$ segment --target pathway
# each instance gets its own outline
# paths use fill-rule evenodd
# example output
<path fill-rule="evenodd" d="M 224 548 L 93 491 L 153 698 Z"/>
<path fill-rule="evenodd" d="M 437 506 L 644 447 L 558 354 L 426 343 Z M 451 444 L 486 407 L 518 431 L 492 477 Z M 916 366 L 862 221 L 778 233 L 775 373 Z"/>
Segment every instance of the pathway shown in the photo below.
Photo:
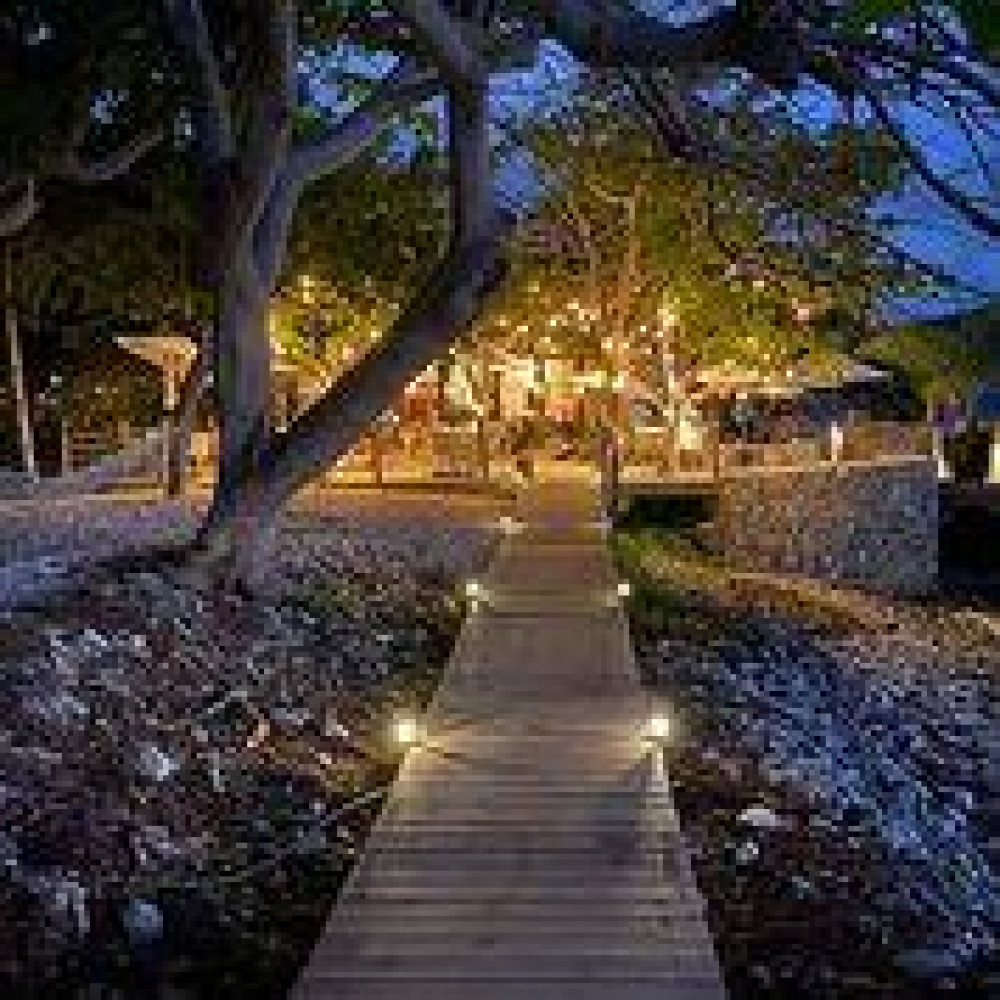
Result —
<path fill-rule="evenodd" d="M 483 582 L 488 602 L 468 620 L 428 719 L 427 745 L 410 752 L 390 799 L 293 995 L 294 1000 L 658 1000 L 723 1000 L 720 974 L 659 759 L 643 742 L 649 706 L 635 674 L 613 569 L 596 523 L 590 494 L 580 484 L 539 486 L 521 505 L 525 529 L 506 543 Z"/>

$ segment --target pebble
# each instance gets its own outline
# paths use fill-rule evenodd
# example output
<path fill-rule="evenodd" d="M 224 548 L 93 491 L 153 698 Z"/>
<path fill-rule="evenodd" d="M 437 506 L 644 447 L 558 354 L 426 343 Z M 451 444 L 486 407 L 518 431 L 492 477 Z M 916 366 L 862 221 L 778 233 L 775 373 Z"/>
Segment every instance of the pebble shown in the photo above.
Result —
<path fill-rule="evenodd" d="M 991 634 L 935 602 L 912 603 L 865 595 L 873 620 L 891 621 L 892 627 L 831 626 L 813 619 L 806 604 L 776 612 L 756 594 L 733 596 L 702 582 L 681 623 L 645 625 L 633 608 L 641 669 L 685 719 L 692 746 L 680 749 L 672 776 L 683 823 L 697 827 L 699 879 L 720 928 L 722 958 L 730 947 L 740 970 L 730 995 L 736 1000 L 758 995 L 746 978 L 777 982 L 789 953 L 807 978 L 832 961 L 836 986 L 815 995 L 840 999 L 908 994 L 906 983 L 918 980 L 960 992 L 972 967 L 1000 963 L 996 937 L 1000 922 L 1000 830 L 989 804 L 997 799 L 992 773 L 1000 725 L 1000 646 Z M 804 913 L 820 915 L 841 936 L 828 942 L 788 930 L 809 919 Z M 711 806 L 712 796 L 732 803 L 728 815 L 756 838 L 731 842 L 731 828 Z M 680 561 L 650 561 L 671 587 L 686 579 Z M 784 828 L 790 833 L 771 844 L 759 835 Z M 787 903 L 775 908 L 774 886 L 784 886 Z"/>
<path fill-rule="evenodd" d="M 5 650 L 0 661 L 0 694 L 7 737 L 0 741 L 0 767 L 6 792 L 0 799 L 0 829 L 9 835 L 0 848 L 0 890 L 18 885 L 42 906 L 17 914 L 20 939 L 37 942 L 39 967 L 58 968 L 86 924 L 89 895 L 96 887 L 159 909 L 166 928 L 185 925 L 186 918 L 166 912 L 158 891 L 209 911 L 221 961 L 237 970 L 242 956 L 270 950 L 258 930 L 285 955 L 304 947 L 293 935 L 319 932 L 337 866 L 344 866 L 377 809 L 386 775 L 379 757 L 391 692 L 410 689 L 420 675 L 401 671 L 441 664 L 460 621 L 454 582 L 482 572 L 490 538 L 478 519 L 442 516 L 442 504 L 403 499 L 375 513 L 356 500 L 321 510 L 295 509 L 280 532 L 275 573 L 277 599 L 197 594 L 168 571 L 72 571 L 63 591 L 23 590 L 35 603 L 9 613 L 10 627 L 34 640 Z M 90 560 L 128 542 L 141 544 L 174 531 L 191 514 L 163 504 L 142 516 L 93 497 L 92 533 L 73 537 Z M 288 896 L 290 859 L 326 872 Z M 51 538 L 35 542 L 37 559 L 45 559 L 67 523 L 64 510 L 51 517 Z M 284 927 L 280 914 L 289 906 L 316 910 L 313 932 L 297 915 Z M 10 541 L 0 524 L 0 563 Z M 64 916 L 56 923 L 44 916 L 52 907 Z M 351 812 L 354 797 L 369 803 Z M 0 604 L 6 579 L 0 566 Z"/>

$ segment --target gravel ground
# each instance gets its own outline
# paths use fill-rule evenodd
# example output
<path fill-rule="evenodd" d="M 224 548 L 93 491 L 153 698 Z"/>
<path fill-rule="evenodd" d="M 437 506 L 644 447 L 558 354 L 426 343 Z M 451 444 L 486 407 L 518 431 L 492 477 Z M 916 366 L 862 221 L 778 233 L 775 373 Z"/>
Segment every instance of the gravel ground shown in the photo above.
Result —
<path fill-rule="evenodd" d="M 1000 638 L 995 617 L 941 602 L 904 603 L 820 587 L 787 590 L 781 582 L 730 575 L 670 543 L 645 537 L 621 542 L 624 563 L 637 581 L 632 618 L 641 671 L 676 716 L 679 733 L 669 766 L 733 1000 L 756 998 L 819 998 L 956 997 L 995 1000 L 1000 996 Z"/>
<path fill-rule="evenodd" d="M 195 592 L 167 568 L 149 569 L 124 561 L 90 570 L 67 570 L 44 596 L 19 591 L 20 606 L 0 616 L 0 993 L 24 1000 L 81 996 L 84 982 L 114 982 L 121 997 L 152 995 L 151 982 L 171 982 L 181 997 L 283 997 L 361 845 L 398 760 L 386 737 L 393 715 L 420 707 L 430 696 L 461 621 L 460 580 L 483 567 L 490 541 L 487 501 L 433 497 L 384 498 L 371 495 L 316 498 L 299 504 L 283 522 L 277 570 L 281 596 L 269 600 Z M 34 522 L 35 540 L 13 538 L 9 521 L 0 548 L 28 562 L 72 549 L 85 562 L 147 542 L 180 537 L 193 521 L 193 511 L 173 505 L 111 502 L 101 497 L 87 514 L 86 501 L 76 501 Z"/>

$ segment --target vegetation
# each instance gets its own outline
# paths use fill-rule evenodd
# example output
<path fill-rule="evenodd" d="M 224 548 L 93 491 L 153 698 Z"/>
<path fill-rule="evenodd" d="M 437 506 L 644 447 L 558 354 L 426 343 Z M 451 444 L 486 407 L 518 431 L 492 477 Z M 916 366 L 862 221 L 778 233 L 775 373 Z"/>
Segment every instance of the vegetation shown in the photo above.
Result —
<path fill-rule="evenodd" d="M 713 234 L 731 244 L 731 277 L 743 278 L 775 256 L 771 248 L 749 255 L 754 232 L 785 232 L 809 267 L 799 273 L 811 301 L 836 296 L 877 246 L 855 246 L 844 228 L 873 196 L 906 175 L 990 238 L 1000 235 L 1000 223 L 985 146 L 1000 99 L 989 68 L 997 53 L 995 20 L 972 0 L 935 5 L 911 0 L 854 0 L 839 4 L 747 0 L 706 9 L 695 23 L 661 20 L 630 3 L 512 0 L 483 5 L 458 0 L 358 2 L 166 0 L 160 5 L 21 0 L 0 19 L 0 237 L 44 224 L 51 192 L 65 185 L 119 184 L 138 169 L 179 159 L 189 188 L 191 258 L 185 267 L 199 315 L 214 318 L 212 355 L 222 437 L 219 488 L 193 560 L 209 574 L 251 579 L 265 561 L 271 524 L 286 498 L 329 461 L 346 452 L 407 382 L 477 323 L 508 272 L 508 246 L 515 228 L 541 208 L 529 162 L 515 191 L 505 188 L 499 168 L 512 147 L 491 148 L 489 83 L 501 73 L 550 59 L 554 41 L 577 60 L 556 73 L 556 90 L 571 80 L 596 97 L 610 84 L 618 120 L 646 124 L 672 188 L 651 247 L 666 259 L 681 250 L 665 235 L 686 229 L 676 203 L 693 180 L 698 199 L 738 201 L 765 213 L 763 221 L 736 210 Z M 442 232 L 439 200 L 428 205 L 423 242 L 413 243 L 412 231 L 385 242 L 389 262 L 404 249 L 434 248 L 407 274 L 414 286 L 388 292 L 387 334 L 285 435 L 270 428 L 270 303 L 286 274 L 291 233 L 317 184 L 327 178 L 337 207 L 367 193 L 387 157 L 416 159 L 420 149 L 438 152 L 439 97 L 447 98 L 449 233 Z M 908 130 L 904 111 L 912 104 L 970 139 L 972 173 L 941 174 Z M 771 307 L 769 287 L 799 290 L 791 275 L 777 272 L 752 294 L 720 295 L 751 333 Z M 686 285 L 683 273 L 670 275 L 693 332 L 704 292 L 697 275 Z M 363 270 L 340 261 L 329 283 L 341 293 Z M 580 153 L 559 150 L 558 176 L 580 168 Z M 718 274 L 720 257 L 704 243 L 703 269 Z M 207 383 L 207 363 L 188 386 L 195 397 Z M 358 248 L 375 246 L 372 230 L 358 230 Z M 897 258 L 892 267 L 911 279 L 920 275 Z M 736 337 L 719 351 L 727 355 L 749 338 Z M 877 278 L 859 288 L 865 301 Z M 804 126 L 821 121 L 820 135 Z"/>
<path fill-rule="evenodd" d="M 942 321 L 908 325 L 881 335 L 861 347 L 866 355 L 906 373 L 914 387 L 928 403 L 952 397 L 963 400 L 968 399 L 977 382 L 997 377 L 1000 372 L 1000 347 L 997 340 L 997 331 L 1000 326 L 1000 308 L 996 304 L 970 314 Z"/>

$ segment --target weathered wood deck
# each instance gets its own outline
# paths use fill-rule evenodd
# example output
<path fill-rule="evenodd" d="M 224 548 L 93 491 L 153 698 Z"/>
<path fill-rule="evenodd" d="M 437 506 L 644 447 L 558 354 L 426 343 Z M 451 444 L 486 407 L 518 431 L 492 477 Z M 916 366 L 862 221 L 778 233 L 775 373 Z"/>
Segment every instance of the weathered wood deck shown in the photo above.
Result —
<path fill-rule="evenodd" d="M 410 753 L 388 804 L 293 994 L 294 1000 L 625 1000 L 720 1000 L 725 996 L 702 906 L 682 843 L 659 755 L 643 744 L 648 705 L 633 669 L 625 621 L 615 598 L 615 576 L 585 488 L 567 485 L 538 488 L 522 506 L 527 530 L 505 543 L 484 583 L 490 601 L 468 620 L 428 719 L 428 745 Z"/>

